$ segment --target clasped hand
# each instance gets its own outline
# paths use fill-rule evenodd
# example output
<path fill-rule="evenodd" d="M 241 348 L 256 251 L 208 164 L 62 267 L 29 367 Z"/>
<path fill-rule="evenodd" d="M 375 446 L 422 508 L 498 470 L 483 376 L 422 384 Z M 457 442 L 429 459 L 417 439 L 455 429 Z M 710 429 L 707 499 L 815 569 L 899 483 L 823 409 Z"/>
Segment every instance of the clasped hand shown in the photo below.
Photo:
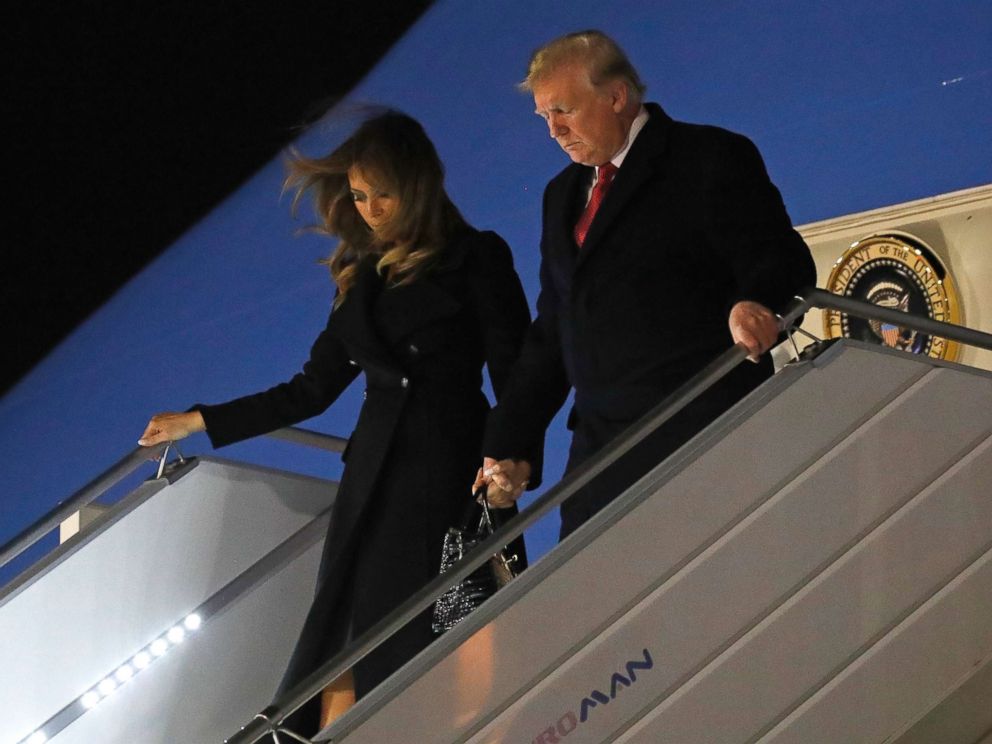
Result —
<path fill-rule="evenodd" d="M 531 466 L 527 461 L 507 459 L 498 461 L 489 457 L 484 457 L 483 466 L 479 469 L 472 488 L 473 493 L 485 484 L 487 489 L 486 497 L 490 506 L 497 508 L 507 508 L 513 505 L 526 489 L 531 473 Z"/>

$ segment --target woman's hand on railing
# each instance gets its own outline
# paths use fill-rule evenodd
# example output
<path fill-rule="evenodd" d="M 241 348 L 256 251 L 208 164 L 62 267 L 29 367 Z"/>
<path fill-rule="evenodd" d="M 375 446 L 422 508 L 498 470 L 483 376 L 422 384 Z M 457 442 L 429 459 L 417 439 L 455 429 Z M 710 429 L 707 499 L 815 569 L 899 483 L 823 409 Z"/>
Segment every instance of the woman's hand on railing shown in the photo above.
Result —
<path fill-rule="evenodd" d="M 204 431 L 206 427 L 202 415 L 198 410 L 187 412 L 166 412 L 157 414 L 152 417 L 138 441 L 139 445 L 147 447 L 166 442 L 178 440 L 197 432 Z"/>

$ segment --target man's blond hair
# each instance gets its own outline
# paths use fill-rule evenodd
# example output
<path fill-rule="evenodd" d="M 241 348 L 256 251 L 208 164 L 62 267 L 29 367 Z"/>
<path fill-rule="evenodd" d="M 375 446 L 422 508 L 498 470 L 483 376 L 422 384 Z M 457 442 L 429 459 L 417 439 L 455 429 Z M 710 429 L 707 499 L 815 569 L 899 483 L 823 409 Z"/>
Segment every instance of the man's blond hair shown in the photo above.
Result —
<path fill-rule="evenodd" d="M 591 82 L 597 86 L 608 81 L 619 79 L 628 85 L 628 93 L 636 103 L 640 103 L 646 89 L 637 72 L 619 45 L 605 34 L 597 30 L 586 30 L 565 35 L 555 39 L 536 50 L 531 57 L 526 77 L 517 87 L 524 92 L 532 92 L 534 85 L 561 67 L 578 62 L 584 64 L 589 72 Z"/>

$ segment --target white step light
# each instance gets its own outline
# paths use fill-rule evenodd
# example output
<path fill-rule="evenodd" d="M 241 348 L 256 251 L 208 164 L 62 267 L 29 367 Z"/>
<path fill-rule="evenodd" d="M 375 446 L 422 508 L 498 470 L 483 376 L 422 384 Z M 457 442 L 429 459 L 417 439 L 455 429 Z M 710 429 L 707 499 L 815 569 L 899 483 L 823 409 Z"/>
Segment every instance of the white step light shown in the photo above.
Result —
<path fill-rule="evenodd" d="M 166 633 L 152 641 L 149 645 L 135 654 L 130 661 L 124 663 L 111 674 L 103 679 L 94 687 L 81 696 L 78 701 L 85 710 L 93 709 L 103 699 L 111 695 L 121 686 L 130 680 L 139 672 L 145 669 L 156 659 L 165 655 L 170 648 L 183 642 L 189 632 L 193 632 L 199 629 L 203 623 L 201 615 L 193 613 L 186 616 L 181 623 L 174 625 Z M 46 737 L 41 739 L 26 739 L 22 744 L 35 744 L 48 741 Z M 31 736 L 46 736 L 39 731 Z"/>
<path fill-rule="evenodd" d="M 134 669 L 131 665 L 126 663 L 119 668 L 114 674 L 115 679 L 122 684 L 128 681 L 134 675 Z"/>
<path fill-rule="evenodd" d="M 167 637 L 170 642 L 176 645 L 182 643 L 185 638 L 185 632 L 182 626 L 177 625 L 170 629 L 167 634 Z"/>

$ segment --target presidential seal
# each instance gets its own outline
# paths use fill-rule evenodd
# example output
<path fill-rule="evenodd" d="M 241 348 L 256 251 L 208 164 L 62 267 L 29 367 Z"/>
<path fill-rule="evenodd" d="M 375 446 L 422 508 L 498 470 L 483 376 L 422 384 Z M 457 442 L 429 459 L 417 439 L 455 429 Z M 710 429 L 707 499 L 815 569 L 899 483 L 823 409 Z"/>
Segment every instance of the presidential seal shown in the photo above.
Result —
<path fill-rule="evenodd" d="M 853 244 L 837 261 L 828 280 L 826 289 L 833 293 L 945 322 L 960 323 L 962 319 L 960 301 L 950 273 L 930 248 L 920 241 L 907 235 L 887 234 L 868 237 Z M 828 338 L 844 337 L 875 343 L 937 359 L 956 360 L 960 350 L 958 343 L 886 323 L 854 317 L 838 311 L 828 310 L 824 312 L 824 331 Z"/>

